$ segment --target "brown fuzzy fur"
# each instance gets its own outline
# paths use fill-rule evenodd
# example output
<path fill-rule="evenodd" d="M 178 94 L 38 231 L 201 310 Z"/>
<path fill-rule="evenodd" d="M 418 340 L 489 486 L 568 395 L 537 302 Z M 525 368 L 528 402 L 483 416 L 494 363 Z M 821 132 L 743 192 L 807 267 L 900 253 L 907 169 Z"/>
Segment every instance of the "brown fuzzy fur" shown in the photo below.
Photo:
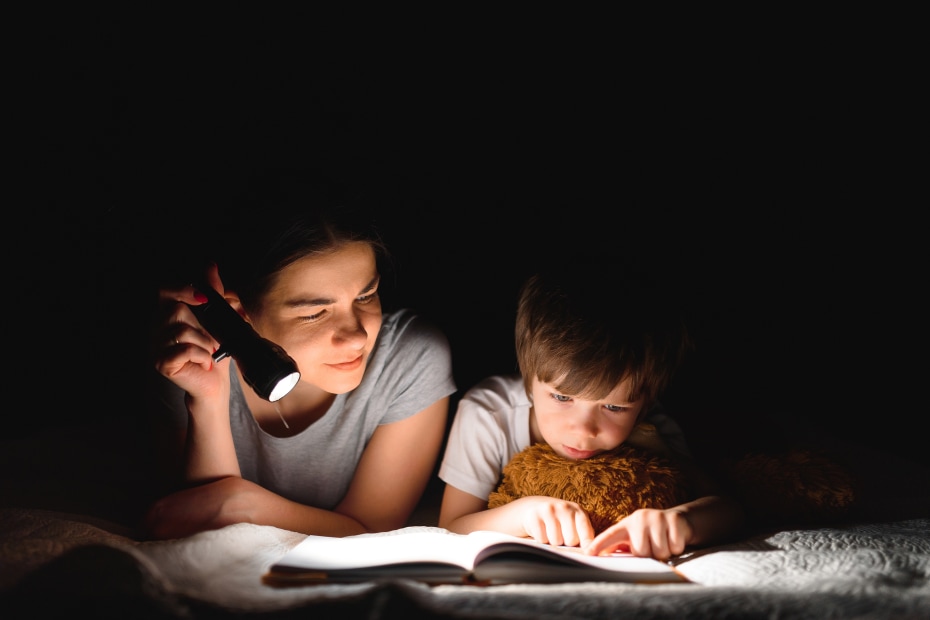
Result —
<path fill-rule="evenodd" d="M 597 534 L 640 507 L 665 508 L 677 505 L 689 499 L 682 471 L 667 455 L 667 450 L 652 426 L 641 425 L 627 442 L 613 451 L 583 460 L 572 460 L 558 455 L 546 444 L 535 444 L 518 453 L 504 469 L 501 485 L 489 497 L 488 508 L 494 508 L 525 496 L 540 495 L 576 502 L 586 510 Z M 842 517 L 855 502 L 854 479 L 846 469 L 828 457 L 806 450 L 793 450 L 777 454 L 748 454 L 734 461 L 724 462 L 720 473 L 734 495 L 744 504 L 750 525 L 818 524 Z"/>
<path fill-rule="evenodd" d="M 518 453 L 503 470 L 503 479 L 498 489 L 489 496 L 488 508 L 500 506 L 524 496 L 538 495 L 554 497 L 578 503 L 587 511 L 593 527 L 599 533 L 631 512 L 644 507 L 667 508 L 681 503 L 687 499 L 681 473 L 672 461 L 656 453 L 625 444 L 612 451 L 585 460 L 573 460 L 560 456 L 547 444 L 535 444 Z"/>
<path fill-rule="evenodd" d="M 830 458 L 809 450 L 798 449 L 779 454 L 751 453 L 730 464 L 725 464 L 724 475 L 736 495 L 741 498 L 750 519 L 759 524 L 782 523 L 815 524 L 842 516 L 853 504 L 855 497 L 853 476 L 846 469 Z"/>

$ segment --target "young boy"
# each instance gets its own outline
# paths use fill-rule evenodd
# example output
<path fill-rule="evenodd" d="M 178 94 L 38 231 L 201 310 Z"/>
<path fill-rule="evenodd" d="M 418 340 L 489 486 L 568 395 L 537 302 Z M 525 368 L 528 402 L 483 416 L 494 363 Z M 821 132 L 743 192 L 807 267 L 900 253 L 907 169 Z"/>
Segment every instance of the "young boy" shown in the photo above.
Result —
<path fill-rule="evenodd" d="M 718 493 L 712 481 L 695 469 L 679 425 L 664 413 L 658 399 L 691 345 L 686 328 L 648 282 L 600 262 L 567 265 L 534 275 L 523 285 L 518 302 L 515 335 L 519 375 L 489 377 L 467 391 L 458 406 L 438 475 L 445 483 L 438 525 L 459 534 L 479 530 L 495 530 L 556 545 L 581 546 L 586 553 L 596 555 L 622 550 L 663 560 L 682 553 L 687 546 L 707 544 L 723 539 L 741 525 L 743 511 L 737 502 Z M 652 424 L 689 476 L 692 500 L 665 510 L 645 508 L 636 511 L 596 536 L 586 512 L 576 503 L 540 496 L 524 497 L 494 509 L 487 509 L 489 494 L 497 488 L 504 466 L 520 451 L 535 443 L 547 443 L 557 454 L 570 459 L 585 459 L 612 450 L 626 441 L 638 423 Z"/>

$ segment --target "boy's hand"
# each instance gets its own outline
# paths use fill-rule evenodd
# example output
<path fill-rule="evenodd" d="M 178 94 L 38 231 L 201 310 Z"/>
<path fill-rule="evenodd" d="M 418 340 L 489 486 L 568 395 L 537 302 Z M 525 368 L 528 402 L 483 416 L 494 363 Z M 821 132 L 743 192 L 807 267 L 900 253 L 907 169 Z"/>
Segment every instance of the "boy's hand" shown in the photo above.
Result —
<path fill-rule="evenodd" d="M 514 510 L 519 507 L 522 526 L 526 535 L 541 543 L 570 546 L 584 546 L 593 541 L 595 532 L 587 514 L 579 504 L 549 497 L 539 496 L 527 496 L 512 502 Z"/>
<path fill-rule="evenodd" d="M 639 509 L 605 530 L 582 548 L 585 553 L 591 555 L 607 555 L 617 550 L 628 551 L 637 556 L 651 557 L 664 561 L 675 555 L 683 553 L 693 533 L 691 525 L 683 513 L 679 510 Z"/>

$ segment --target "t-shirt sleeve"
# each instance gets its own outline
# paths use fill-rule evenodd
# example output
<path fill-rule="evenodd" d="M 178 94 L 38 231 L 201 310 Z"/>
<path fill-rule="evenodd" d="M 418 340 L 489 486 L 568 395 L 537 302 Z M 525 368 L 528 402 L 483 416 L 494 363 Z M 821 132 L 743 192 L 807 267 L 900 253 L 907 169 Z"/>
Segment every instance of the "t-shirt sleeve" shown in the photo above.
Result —
<path fill-rule="evenodd" d="M 415 315 L 409 315 L 399 321 L 391 343 L 387 344 L 390 359 L 384 367 L 386 385 L 393 383 L 396 388 L 388 410 L 382 418 L 381 423 L 395 422 L 414 415 L 438 400 L 454 393 L 456 388 L 452 371 L 451 349 L 446 335 L 435 325 Z"/>
<path fill-rule="evenodd" d="M 455 414 L 438 474 L 440 479 L 447 484 L 472 495 L 486 500 L 499 484 L 505 458 L 509 461 L 508 438 L 500 419 L 491 408 L 496 400 L 487 398 L 486 390 L 474 387 L 460 400 Z"/>

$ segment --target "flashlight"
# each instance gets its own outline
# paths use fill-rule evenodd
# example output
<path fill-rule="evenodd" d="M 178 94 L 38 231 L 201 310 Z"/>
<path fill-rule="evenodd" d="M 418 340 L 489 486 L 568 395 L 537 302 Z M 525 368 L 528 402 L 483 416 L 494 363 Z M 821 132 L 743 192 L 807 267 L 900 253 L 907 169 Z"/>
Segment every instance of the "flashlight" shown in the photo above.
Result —
<path fill-rule="evenodd" d="M 220 347 L 213 355 L 214 362 L 218 362 L 231 355 L 236 361 L 245 380 L 260 397 L 271 402 L 275 402 L 290 392 L 299 380 L 300 374 L 295 361 L 278 345 L 260 336 L 229 304 L 215 289 L 208 285 L 195 283 L 193 287 L 206 295 L 208 301 L 202 304 L 190 306 L 195 315 L 206 330 L 220 343 Z"/>

